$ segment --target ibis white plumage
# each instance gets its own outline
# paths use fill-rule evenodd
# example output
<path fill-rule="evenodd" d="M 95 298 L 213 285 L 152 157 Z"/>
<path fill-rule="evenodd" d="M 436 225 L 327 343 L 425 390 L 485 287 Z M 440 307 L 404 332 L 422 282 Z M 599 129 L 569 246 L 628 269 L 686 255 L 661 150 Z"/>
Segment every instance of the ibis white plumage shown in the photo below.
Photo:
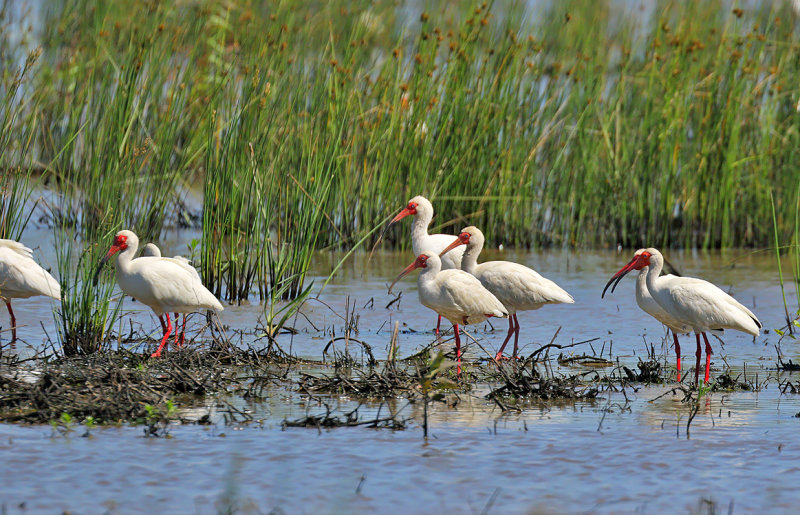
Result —
<path fill-rule="evenodd" d="M 188 258 L 181 256 L 174 256 L 170 258 L 163 258 L 158 246 L 153 243 L 147 243 L 144 248 L 141 255 L 143 257 L 156 257 L 171 261 L 182 266 L 194 276 L 196 280 L 201 281 L 201 277 Z"/>
<path fill-rule="evenodd" d="M 145 257 L 134 259 L 139 243 L 138 237 L 132 231 L 125 230 L 117 232 L 114 242 L 101 262 L 100 267 L 115 254 L 119 252 L 116 261 L 116 277 L 119 285 L 123 292 L 150 307 L 159 318 L 166 315 L 166 324 L 162 323 L 162 327 L 166 326 L 160 346 L 151 357 L 159 357 L 172 330 L 169 313 L 191 313 L 203 309 L 210 309 L 218 312 L 223 310 L 223 306 L 209 290 L 204 287 L 197 272 L 187 269 L 192 267 L 173 258 Z"/>
<path fill-rule="evenodd" d="M 390 221 L 391 225 L 408 216 L 413 215 L 414 219 L 411 233 L 412 247 L 415 257 L 428 250 L 439 254 L 457 238 L 453 235 L 439 234 L 428 234 L 428 228 L 434 216 L 434 210 L 431 202 L 423 196 L 416 196 L 409 200 L 405 208 Z M 441 269 L 460 269 L 464 249 L 457 249 L 441 258 Z M 441 316 L 439 316 L 435 334 L 439 334 Z"/>
<path fill-rule="evenodd" d="M 701 334 L 705 342 L 706 362 L 704 382 L 708 383 L 712 350 L 706 335 L 708 331 L 731 329 L 740 331 L 757 336 L 762 326 L 758 319 L 751 311 L 715 285 L 701 279 L 668 275 L 659 277 L 664 261 L 663 256 L 656 248 L 639 249 L 631 261 L 611 278 L 609 283 L 620 278 L 632 270 L 643 270 L 646 274 L 645 279 L 648 292 L 654 301 L 675 320 L 688 327 L 695 333 L 697 346 L 696 357 L 695 382 L 699 381 L 699 367 L 702 353 L 700 339 Z"/>
<path fill-rule="evenodd" d="M 477 227 L 471 226 L 462 230 L 457 239 L 442 251 L 445 256 L 462 245 L 467 246 L 463 253 L 461 269 L 477 278 L 483 286 L 491 292 L 504 306 L 509 316 L 509 328 L 507 336 L 495 357 L 499 361 L 512 335 L 514 336 L 513 358 L 517 357 L 520 326 L 516 313 L 520 311 L 536 310 L 547 304 L 574 303 L 573 297 L 554 282 L 542 276 L 533 269 L 517 263 L 506 261 L 491 261 L 478 264 L 477 259 L 483 247 L 485 240 L 483 233 Z"/>
<path fill-rule="evenodd" d="M 467 325 L 483 321 L 490 317 L 506 318 L 509 313 L 502 303 L 473 276 L 461 270 L 443 270 L 439 256 L 434 251 L 424 251 L 396 277 L 389 290 L 405 275 L 418 268 L 422 269 L 418 279 L 418 293 L 420 302 L 451 322 L 454 328 L 459 375 L 461 368 L 461 346 L 459 330 L 459 324 Z"/>
<path fill-rule="evenodd" d="M 11 305 L 11 300 L 28 298 L 34 296 L 46 296 L 60 301 L 61 295 L 61 287 L 57 280 L 33 260 L 32 250 L 21 243 L 10 239 L 0 239 L 0 298 L 5 302 L 11 319 L 12 341 L 16 341 L 17 337 L 16 326 L 16 318 Z"/>
<path fill-rule="evenodd" d="M 188 271 L 195 277 L 197 281 L 201 281 L 200 275 L 188 259 L 182 256 L 174 256 L 171 258 L 163 258 L 159 247 L 153 243 L 148 243 L 144 246 L 141 257 L 155 257 L 169 260 L 184 267 Z M 184 316 L 180 331 L 177 330 L 178 326 L 179 313 L 174 313 L 176 329 L 174 339 L 176 347 L 182 347 L 185 339 L 186 313 Z M 166 326 L 162 318 L 158 318 L 162 326 L 162 331 L 166 331 Z"/>

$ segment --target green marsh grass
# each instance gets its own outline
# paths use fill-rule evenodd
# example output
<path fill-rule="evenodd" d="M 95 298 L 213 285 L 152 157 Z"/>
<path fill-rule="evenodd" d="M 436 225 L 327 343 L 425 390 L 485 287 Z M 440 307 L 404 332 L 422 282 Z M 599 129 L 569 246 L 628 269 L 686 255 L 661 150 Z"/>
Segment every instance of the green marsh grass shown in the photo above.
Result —
<path fill-rule="evenodd" d="M 611 2 L 545 2 L 535 14 L 497 3 L 430 3 L 428 12 L 411 14 L 389 2 L 355 3 L 346 7 L 325 3 L 299 7 L 292 2 L 209 2 L 202 6 L 121 2 L 96 8 L 82 0 L 66 0 L 62 10 L 53 12 L 45 48 L 48 66 L 37 75 L 58 79 L 34 87 L 48 98 L 66 74 L 93 83 L 103 78 L 86 74 L 85 65 L 110 53 L 129 57 L 138 51 L 131 38 L 142 37 L 159 57 L 140 73 L 162 87 L 142 88 L 142 103 L 165 106 L 162 91 L 183 83 L 188 99 L 173 110 L 175 129 L 191 157 L 208 153 L 206 132 L 211 110 L 227 123 L 238 109 L 241 124 L 258 137 L 235 143 L 245 150 L 258 139 L 262 148 L 253 150 L 284 176 L 290 173 L 300 182 L 331 172 L 329 189 L 320 187 L 318 203 L 332 222 L 313 246 L 347 248 L 411 195 L 423 193 L 435 199 L 439 227 L 469 221 L 481 226 L 492 242 L 520 246 L 636 246 L 646 243 L 664 246 L 701 247 L 759 246 L 771 243 L 769 191 L 793 191 L 798 142 L 796 37 L 787 4 L 766 2 L 739 15 L 727 9 L 728 2 L 655 2 L 653 18 L 629 14 Z M 207 156 L 187 161 L 191 171 L 205 181 Z M 401 226 L 386 235 L 388 245 L 408 246 Z M 307 204 L 289 202 L 278 209 L 295 214 Z M 777 200 L 778 219 L 788 221 L 788 204 Z M 330 163 L 325 169 L 304 170 L 310 160 Z M 302 146 L 311 142 L 319 154 L 302 156 Z M 52 123 L 64 119 L 66 108 L 47 118 Z M 81 126 L 67 123 L 64 138 Z M 277 188 L 275 202 L 286 202 Z M 57 96 L 71 98 L 69 87 Z M 79 16 L 84 8 L 94 16 Z"/>
<path fill-rule="evenodd" d="M 203 193 L 202 276 L 212 291 L 233 302 L 255 296 L 267 302 L 303 297 L 309 286 L 306 276 L 315 251 L 370 246 L 376 241 L 375 226 L 416 194 L 426 194 L 436 205 L 434 230 L 453 231 L 466 222 L 480 226 L 492 245 L 527 247 L 768 247 L 778 241 L 797 241 L 796 198 L 800 152 L 800 65 L 794 16 L 787 2 L 762 2 L 731 10 L 729 1 L 682 2 L 654 1 L 650 10 L 632 12 L 619 2 L 579 0 L 512 4 L 497 2 L 429 2 L 418 8 L 385 0 L 352 3 L 231 0 L 214 0 L 203 3 L 66 0 L 50 4 L 40 35 L 42 54 L 20 81 L 25 94 L 7 97 L 1 112 L 9 114 L 15 149 L 27 138 L 28 157 L 15 153 L 12 160 L 35 163 L 64 198 L 59 215 L 76 225 L 81 246 L 95 246 L 114 228 L 127 226 L 148 239 L 174 220 L 179 198 L 196 185 Z M 399 224 L 384 235 L 384 245 L 408 249 L 407 224 Z"/>
<path fill-rule="evenodd" d="M 794 339 L 794 333 L 800 331 L 800 183 L 797 188 L 794 217 L 794 231 L 788 245 L 781 245 L 778 227 L 778 222 L 775 214 L 774 199 L 771 203 L 773 212 L 774 244 L 778 277 L 785 312 L 786 330 L 775 329 L 782 336 L 787 332 Z M 788 256 L 791 264 L 791 280 L 793 284 L 797 303 L 797 310 L 789 306 L 786 293 L 786 287 L 782 262 L 782 251 Z"/>
<path fill-rule="evenodd" d="M 0 77 L 0 147 L 0 238 L 19 240 L 25 227 L 33 214 L 33 207 L 28 203 L 32 195 L 31 177 L 33 168 L 31 156 L 32 145 L 36 128 L 36 118 L 23 118 L 27 108 L 23 98 L 24 92 L 23 84 L 39 57 L 41 51 L 35 50 L 28 55 L 23 64 L 12 73 Z"/>
<path fill-rule="evenodd" d="M 58 200 L 53 207 L 53 214 L 59 274 L 62 285 L 61 309 L 55 315 L 59 337 L 65 354 L 94 352 L 107 340 L 118 317 L 121 297 L 112 298 L 115 284 L 111 273 L 102 274 L 98 285 L 93 282 L 95 270 L 118 229 L 127 228 L 137 233 L 143 242 L 157 239 L 174 208 L 179 181 L 197 155 L 186 151 L 182 140 L 190 111 L 185 104 L 189 95 L 180 70 L 170 73 L 148 73 L 148 70 L 167 70 L 170 59 L 147 38 L 133 34 L 118 54 L 100 46 L 82 65 L 81 80 L 68 74 L 52 85 L 63 94 L 58 98 L 40 102 L 48 112 L 41 117 L 50 122 L 42 125 L 41 146 L 44 154 L 53 156 L 47 175 L 57 186 Z M 167 76 L 177 80 L 176 84 L 168 84 Z"/>

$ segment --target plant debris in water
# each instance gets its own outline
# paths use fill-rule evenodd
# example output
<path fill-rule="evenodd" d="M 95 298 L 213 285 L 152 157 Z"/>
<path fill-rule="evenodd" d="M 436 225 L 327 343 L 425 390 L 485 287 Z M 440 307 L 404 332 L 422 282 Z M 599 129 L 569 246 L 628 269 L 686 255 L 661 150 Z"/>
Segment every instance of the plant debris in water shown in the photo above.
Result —
<path fill-rule="evenodd" d="M 90 419 L 103 424 L 134 422 L 145 422 L 153 417 L 154 410 L 166 413 L 168 404 L 178 399 L 190 404 L 198 398 L 210 394 L 232 392 L 235 386 L 246 390 L 251 389 L 250 378 L 243 374 L 243 366 L 230 366 L 231 363 L 255 365 L 263 365 L 250 350 L 230 352 L 217 347 L 210 350 L 185 350 L 169 354 L 156 361 L 143 355 L 124 350 L 100 353 L 87 356 L 63 357 L 52 360 L 42 360 L 40 368 L 29 370 L 16 367 L 0 377 L 0 422 L 46 423 L 57 420 L 65 413 L 77 420 Z"/>
<path fill-rule="evenodd" d="M 640 371 L 636 372 L 625 366 L 621 367 L 625 373 L 628 380 L 632 382 L 653 383 L 663 383 L 666 379 L 663 375 L 663 369 L 661 363 L 654 359 L 650 359 L 643 361 L 640 357 L 637 367 Z"/>
<path fill-rule="evenodd" d="M 382 398 L 394 397 L 402 393 L 409 392 L 419 385 L 419 379 L 403 369 L 387 366 L 382 371 L 371 367 L 367 373 L 356 370 L 350 372 L 337 368 L 333 375 L 314 375 L 301 372 L 299 382 L 299 390 L 304 393 L 348 394 L 361 397 Z"/>
<path fill-rule="evenodd" d="M 500 403 L 503 397 L 524 398 L 542 400 L 550 400 L 561 399 L 578 400 L 595 399 L 600 390 L 595 386 L 591 386 L 584 380 L 585 374 L 581 374 L 553 376 L 540 374 L 535 363 L 530 366 L 514 366 L 509 373 L 500 368 L 503 379 L 503 384 L 489 393 L 486 397 Z"/>
<path fill-rule="evenodd" d="M 758 385 L 748 381 L 746 377 L 742 380 L 742 374 L 737 375 L 735 378 L 730 375 L 730 371 L 727 371 L 716 377 L 712 386 L 712 391 L 732 391 L 736 390 L 751 391 L 759 389 Z"/>

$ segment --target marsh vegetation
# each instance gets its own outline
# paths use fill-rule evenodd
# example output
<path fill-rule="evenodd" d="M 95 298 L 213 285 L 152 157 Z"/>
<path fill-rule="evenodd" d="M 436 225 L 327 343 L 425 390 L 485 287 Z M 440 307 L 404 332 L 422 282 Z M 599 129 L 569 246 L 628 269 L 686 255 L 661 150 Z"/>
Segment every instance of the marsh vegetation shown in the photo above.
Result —
<path fill-rule="evenodd" d="M 27 330 L 46 343 L 11 349 L 0 330 L 0 422 L 52 423 L 54 438 L 131 426 L 156 438 L 184 429 L 234 434 L 233 429 L 370 427 L 415 453 L 420 441 L 456 441 L 474 425 L 496 437 L 506 427 L 526 436 L 531 412 L 543 420 L 536 457 L 558 447 L 570 461 L 584 462 L 585 454 L 561 448 L 572 422 L 584 429 L 578 447 L 615 428 L 633 428 L 615 446 L 641 445 L 634 465 L 599 446 L 611 465 L 639 470 L 663 440 L 664 425 L 698 456 L 690 438 L 714 439 L 717 424 L 751 424 L 759 434 L 736 433 L 747 446 L 765 443 L 759 424 L 770 424 L 783 439 L 780 402 L 799 392 L 793 346 L 800 324 L 800 82 L 799 37 L 790 2 L 666 1 L 396 2 L 392 1 L 318 2 L 223 0 L 188 2 L 63 0 L 26 6 L 0 1 L 0 236 L 52 249 L 49 265 L 64 290 L 49 319 Z M 577 292 L 576 316 L 562 310 L 534 327 L 519 362 L 496 364 L 482 346 L 496 333 L 490 324 L 475 330 L 463 378 L 453 371 L 449 335 L 436 340 L 407 295 L 385 299 L 383 281 L 399 272 L 397 252 L 411 247 L 404 224 L 381 230 L 407 199 L 422 192 L 436 203 L 433 231 L 455 233 L 468 224 L 482 228 L 489 249 L 516 249 L 514 257 L 550 267 Z M 641 246 L 666 248 L 757 301 L 769 333 L 757 341 L 727 338 L 708 389 L 675 382 L 669 346 L 657 333 L 617 326 L 633 323 L 615 303 L 593 309 L 600 296 L 579 274 L 598 282 L 598 270 L 617 258 L 605 250 Z M 141 314 L 120 296 L 110 269 L 92 281 L 98 263 L 116 230 L 134 230 L 143 242 L 168 240 L 197 266 L 205 285 L 229 307 L 234 321 L 193 317 L 191 345 L 159 362 L 143 357 L 154 341 Z M 361 463 L 380 453 L 360 433 L 351 440 Z M 777 415 L 766 415 L 749 404 L 758 394 L 778 403 Z M 519 435 L 499 445 L 513 463 Z M 498 502 L 496 489 L 481 500 L 478 511 Z M 701 510 L 717 504 L 692 488 Z M 431 471 L 404 465 L 409 478 Z M 364 258 L 381 237 L 376 260 Z M 733 270 L 758 265 L 752 276 Z M 541 261 L 523 252 L 545 250 Z M 553 493 L 539 490 L 548 507 Z M 630 423 L 632 409 L 645 420 Z M 452 458 L 465 471 L 474 465 Z M 466 440 L 480 446 L 476 431 Z"/>

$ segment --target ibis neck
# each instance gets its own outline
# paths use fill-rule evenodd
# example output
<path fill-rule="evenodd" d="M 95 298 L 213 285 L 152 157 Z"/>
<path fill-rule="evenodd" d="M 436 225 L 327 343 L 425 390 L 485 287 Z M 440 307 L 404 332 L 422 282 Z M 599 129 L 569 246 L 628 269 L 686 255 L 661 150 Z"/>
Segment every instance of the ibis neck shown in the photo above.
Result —
<path fill-rule="evenodd" d="M 649 296 L 647 285 L 646 283 L 647 279 L 648 268 L 646 267 L 639 271 L 636 281 L 635 296 L 636 296 L 637 304 L 641 307 L 644 298 Z"/>
<path fill-rule="evenodd" d="M 130 242 L 126 248 L 118 253 L 116 261 L 116 271 L 118 275 L 121 273 L 125 274 L 129 273 L 131 267 L 131 263 L 139 245 L 133 243 L 132 245 Z"/>
<path fill-rule="evenodd" d="M 464 252 L 461 263 L 461 269 L 464 271 L 474 275 L 477 269 L 477 259 L 482 249 L 482 244 L 478 244 L 472 241 L 469 242 Z"/>
<path fill-rule="evenodd" d="M 418 213 L 414 218 L 412 226 L 412 242 L 423 242 L 428 236 L 428 231 L 427 229 L 432 220 L 432 217 L 426 213 Z M 421 248 L 414 251 L 418 253 L 429 249 Z"/>
<path fill-rule="evenodd" d="M 441 264 L 433 262 L 429 259 L 427 266 L 421 270 L 418 279 L 418 284 L 420 285 L 432 282 L 436 277 L 441 270 Z"/>
<path fill-rule="evenodd" d="M 658 287 L 657 280 L 659 278 L 663 265 L 663 263 L 659 260 L 651 258 L 649 266 L 643 268 L 640 273 L 646 273 L 646 282 L 647 288 L 651 295 L 651 297 Z"/>

